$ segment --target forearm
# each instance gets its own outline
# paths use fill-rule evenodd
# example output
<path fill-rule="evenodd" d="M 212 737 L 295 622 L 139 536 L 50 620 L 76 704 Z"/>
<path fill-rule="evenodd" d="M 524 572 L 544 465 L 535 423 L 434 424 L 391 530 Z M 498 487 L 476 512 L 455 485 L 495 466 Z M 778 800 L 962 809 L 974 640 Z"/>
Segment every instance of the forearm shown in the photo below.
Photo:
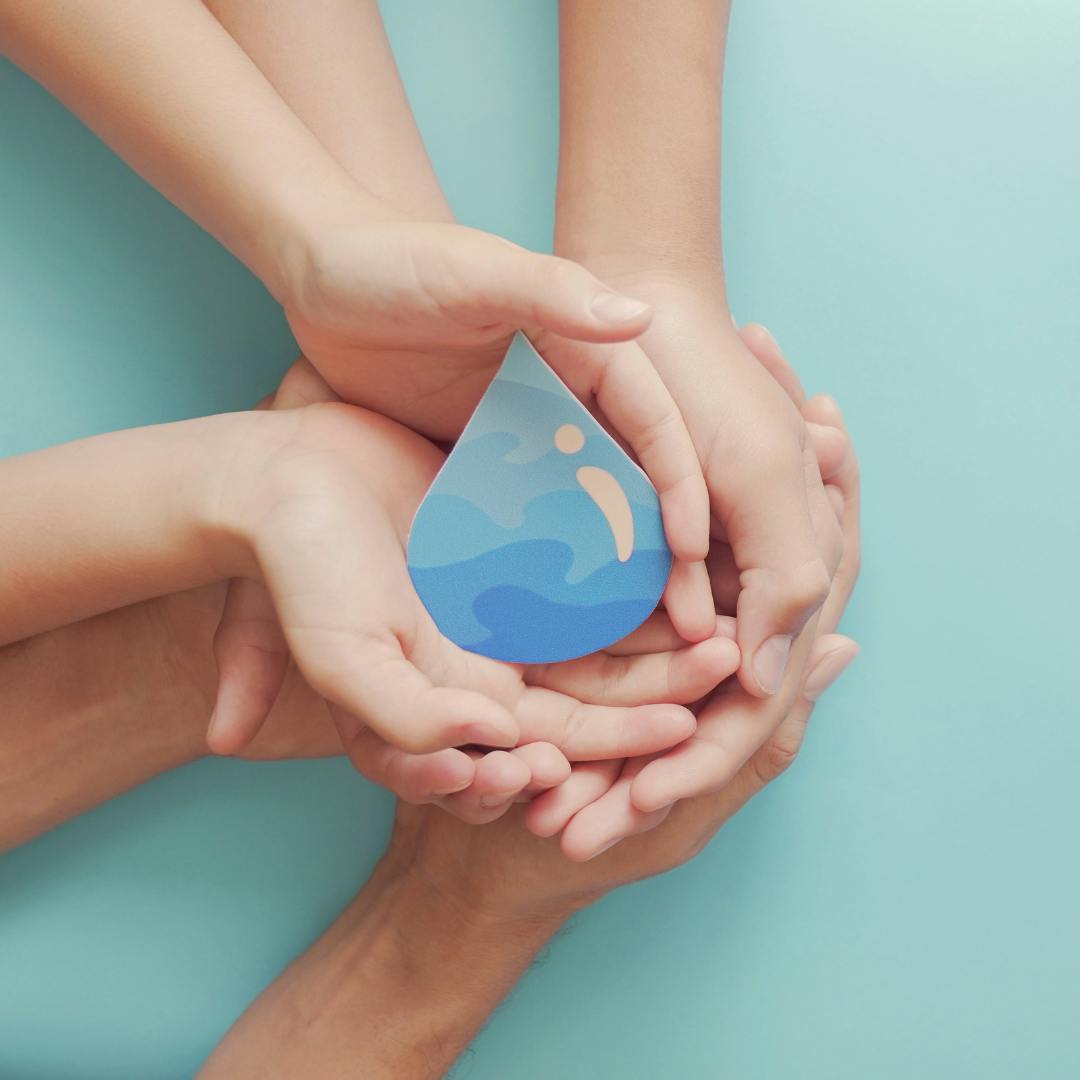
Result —
<path fill-rule="evenodd" d="M 188 671 L 182 679 L 174 669 L 177 655 L 189 655 L 182 644 L 159 633 L 166 612 L 160 602 L 105 615 L 0 649 L 0 686 L 4 686 L 0 720 L 0 851 L 14 847 L 167 770 L 197 759 L 205 752 L 204 734 L 208 703 Z M 205 608 L 206 624 L 220 608 L 222 592 L 187 596 L 182 602 Z M 208 674 L 213 666 L 209 645 L 212 628 L 207 624 L 202 655 Z"/>
<path fill-rule="evenodd" d="M 317 0 L 299 5 L 291 0 L 203 0 L 269 81 L 285 102 L 357 184 L 376 198 L 410 217 L 428 221 L 450 221 L 453 217 L 431 166 L 396 67 L 376 0 Z"/>
<path fill-rule="evenodd" d="M 560 10 L 561 113 L 556 232 L 556 251 L 589 263 L 603 275 L 605 261 L 623 267 L 629 260 L 651 266 L 659 274 L 667 268 L 700 268 L 717 273 L 720 265 L 720 97 L 729 4 L 726 0 L 692 0 L 675 6 L 662 0 L 563 0 Z"/>
<path fill-rule="evenodd" d="M 437 1080 L 445 1074 L 557 928 L 558 920 L 499 920 L 455 907 L 423 880 L 389 859 L 384 859 L 355 901 L 314 946 L 293 963 L 236 1023 L 203 1068 L 202 1080 L 282 1077 L 333 1078 L 358 1075 L 373 1080 Z"/>
<path fill-rule="evenodd" d="M 337 216 L 353 215 L 363 194 L 275 92 L 263 75 L 198 0 L 172 0 L 167 4 L 145 4 L 137 0 L 0 0 L 0 45 L 13 60 L 52 91 L 140 173 L 253 269 L 280 299 L 302 234 L 315 224 L 329 227 Z M 376 217 L 382 212 L 372 199 L 364 211 Z"/>
<path fill-rule="evenodd" d="M 0 643 L 10 642 L 145 599 L 221 580 L 240 568 L 232 538 L 223 525 L 220 490 L 236 464 L 237 454 L 259 454 L 257 432 L 285 422 L 270 413 L 228 415 L 111 433 L 0 461 Z"/>

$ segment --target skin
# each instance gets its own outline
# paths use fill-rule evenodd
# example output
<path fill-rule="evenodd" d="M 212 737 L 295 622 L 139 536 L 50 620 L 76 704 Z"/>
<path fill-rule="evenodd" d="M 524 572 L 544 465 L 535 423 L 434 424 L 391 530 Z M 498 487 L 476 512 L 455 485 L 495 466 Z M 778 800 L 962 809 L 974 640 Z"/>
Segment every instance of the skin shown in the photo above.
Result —
<path fill-rule="evenodd" d="M 225 415 L 100 436 L 0 461 L 0 488 L 8 512 L 0 526 L 0 643 L 26 639 L 67 623 L 177 590 L 194 589 L 233 576 L 259 585 L 272 610 L 284 652 L 312 688 L 325 700 L 343 747 L 362 771 L 387 782 L 403 798 L 432 798 L 478 822 L 505 810 L 505 799 L 565 780 L 568 760 L 616 757 L 674 746 L 694 730 L 694 716 L 672 698 L 692 701 L 729 675 L 739 661 L 734 643 L 718 639 L 641 658 L 616 688 L 604 674 L 604 653 L 567 669 L 504 664 L 463 651 L 442 637 L 415 595 L 405 567 L 404 546 L 410 521 L 444 455 L 424 438 L 366 410 L 324 400 L 293 409 Z M 509 752 L 482 755 L 466 750 L 472 743 Z M 218 634 L 219 656 L 230 647 Z"/>
<path fill-rule="evenodd" d="M 372 878 L 338 921 L 255 1002 L 204 1067 L 203 1076 L 272 1076 L 433 1078 L 442 1076 L 538 952 L 570 915 L 624 883 L 674 868 L 693 856 L 740 806 L 795 761 L 814 702 L 858 652 L 850 638 L 822 635 L 798 706 L 721 792 L 677 804 L 658 827 L 584 863 L 568 862 L 554 840 L 536 838 L 520 826 L 536 805 L 516 808 L 493 824 L 476 830 L 431 807 L 400 806 L 390 847 Z M 221 583 L 131 606 L 0 648 L 6 707 L 0 716 L 1 847 L 21 842 L 109 797 L 206 753 L 202 735 L 216 680 L 211 641 L 225 595 Z M 328 709 L 292 669 L 268 720 L 246 752 L 252 758 L 275 759 L 335 753 L 342 745 Z M 822 457 L 844 525 L 848 551 L 858 552 L 857 465 L 847 437 L 838 426 Z M 848 584 L 833 599 L 837 616 L 857 573 L 857 554 L 837 576 Z M 831 399 L 817 399 L 813 411 L 825 426 L 843 423 Z"/>
<path fill-rule="evenodd" d="M 561 13 L 562 116 L 555 250 L 587 264 L 653 301 L 654 319 L 632 352 L 643 347 L 681 407 L 705 473 L 712 516 L 711 578 L 714 595 L 737 614 L 744 696 L 727 694 L 709 707 L 709 728 L 718 734 L 730 727 L 735 738 L 717 737 L 647 771 L 635 789 L 647 814 L 664 798 L 718 789 L 795 707 L 817 629 L 816 619 L 840 558 L 840 536 L 814 459 L 816 433 L 798 412 L 803 396 L 797 380 L 778 385 L 753 362 L 762 349 L 779 356 L 774 341 L 753 344 L 734 331 L 726 302 L 719 229 L 720 91 L 729 5 L 703 0 L 680 7 L 678 20 L 653 0 L 631 3 L 566 4 Z M 246 0 L 212 0 L 211 7 L 329 153 L 363 186 L 399 192 L 398 210 L 414 219 L 451 220 L 405 99 L 374 4 L 320 4 L 300 12 L 283 1 L 266 8 Z M 354 389 L 368 404 L 437 439 L 454 436 L 492 372 L 500 351 L 432 350 L 418 341 L 402 347 L 371 339 L 349 351 Z M 709 614 L 705 608 L 693 610 L 691 571 L 665 599 L 682 635 L 692 641 Z M 623 357 L 631 346 L 571 343 L 554 336 L 537 342 L 549 358 L 565 348 L 587 359 L 604 350 Z M 576 378 L 577 362 L 563 362 L 559 370 L 581 399 L 596 404 L 590 381 Z M 679 57 L 680 79 L 669 78 L 672 57 Z M 754 666 L 766 661 L 766 688 Z M 364 47 L 365 65 L 349 62 Z"/>
<path fill-rule="evenodd" d="M 657 735 L 640 726 L 613 733 L 609 724 L 621 715 L 608 710 L 566 712 L 565 705 L 571 699 L 629 708 L 649 703 L 690 702 L 728 676 L 738 664 L 737 648 L 729 636 L 721 633 L 692 646 L 680 639 L 661 649 L 641 650 L 642 655 L 622 660 L 609 650 L 570 663 L 549 665 L 505 665 L 472 656 L 472 662 L 487 671 L 516 672 L 523 685 L 519 701 L 528 720 L 519 744 L 507 753 L 448 750 L 429 755 L 393 750 L 394 791 L 413 802 L 433 801 L 473 824 L 495 819 L 517 798 L 531 796 L 565 779 L 570 769 L 565 755 L 578 760 L 592 756 L 600 724 L 607 722 L 611 746 Z M 206 741 L 216 753 L 237 753 L 247 746 L 271 712 L 290 670 L 290 645 L 269 590 L 260 582 L 245 580 L 232 582 L 213 644 L 218 673 L 218 693 Z M 302 359 L 291 369 L 268 407 L 278 411 L 336 402 L 336 397 L 311 365 Z M 403 474 L 395 489 L 402 505 L 400 521 L 410 521 L 434 472 L 427 464 L 432 447 L 408 432 L 416 459 L 400 453 L 392 465 Z M 552 717 L 556 709 L 563 713 L 559 751 L 545 739 L 555 731 L 536 726 L 541 715 Z M 419 465 L 419 476 L 406 481 L 403 473 Z M 399 527 L 398 548 L 404 549 L 407 533 Z M 401 603 L 416 603 L 410 587 Z M 619 664 L 619 680 L 612 679 L 611 665 Z M 400 687 L 388 683 L 389 693 L 399 695 Z"/>
<path fill-rule="evenodd" d="M 815 700 L 853 659 L 858 649 L 850 639 L 832 633 L 818 637 L 808 676 L 794 709 L 721 791 L 679 802 L 653 829 L 583 863 L 567 861 L 552 839 L 541 839 L 521 829 L 516 816 L 534 814 L 537 802 L 482 829 L 472 829 L 430 808 L 400 806 L 388 851 L 360 895 L 314 946 L 297 960 L 245 1012 L 204 1065 L 200 1077 L 359 1076 L 400 1080 L 433 1080 L 444 1075 L 541 948 L 570 916 L 616 887 L 675 868 L 699 853 L 717 831 L 745 802 L 789 767 L 798 753 Z M 843 525 L 848 550 L 858 552 L 857 466 L 835 402 L 818 398 L 810 411 L 831 430 L 830 498 Z M 826 615 L 839 618 L 859 565 L 856 554 L 841 569 Z"/>
<path fill-rule="evenodd" d="M 655 317 L 639 343 L 675 397 L 695 443 L 709 491 L 714 544 L 708 567 L 717 599 L 733 603 L 742 658 L 738 691 L 725 686 L 700 712 L 696 737 L 669 755 L 641 766 L 629 786 L 633 807 L 646 821 L 672 801 L 720 790 L 797 706 L 814 639 L 833 622 L 824 613 L 843 551 L 843 538 L 816 462 L 814 442 L 803 392 L 791 372 L 768 378 L 786 366 L 771 338 L 736 333 L 727 303 L 720 238 L 720 97 L 729 5 L 721 0 L 696 0 L 679 6 L 678 19 L 658 0 L 602 0 L 588 4 L 563 3 L 560 12 L 561 130 L 555 249 L 654 304 Z"/>
<path fill-rule="evenodd" d="M 281 302 L 302 351 L 341 398 L 403 420 L 386 396 L 390 386 L 413 402 L 439 392 L 439 430 L 414 425 L 427 436 L 446 437 L 460 430 L 515 329 L 524 329 L 542 346 L 551 365 L 580 392 L 597 399 L 609 421 L 634 450 L 660 493 L 668 539 L 681 564 L 674 606 L 689 641 L 710 637 L 714 623 L 703 560 L 708 548 L 708 506 L 701 474 L 688 433 L 662 381 L 633 342 L 652 317 L 648 304 L 613 293 L 589 272 L 567 260 L 530 252 L 489 234 L 438 220 L 418 221 L 379 198 L 393 172 L 380 169 L 367 187 L 356 179 L 275 89 L 258 65 L 199 0 L 174 0 L 149 7 L 138 0 L 0 0 L 0 41 L 9 57 L 49 88 L 146 178 L 248 265 Z M 382 378 L 373 380 L 358 361 L 376 355 L 383 360 Z M 318 126 L 324 137 L 354 129 L 328 122 Z M 423 184 L 403 187 L 402 195 L 427 199 Z M 422 379 L 412 377 L 416 364 L 426 369 Z M 330 53 L 340 64 L 341 42 Z M 386 78 L 385 63 L 372 76 Z"/>

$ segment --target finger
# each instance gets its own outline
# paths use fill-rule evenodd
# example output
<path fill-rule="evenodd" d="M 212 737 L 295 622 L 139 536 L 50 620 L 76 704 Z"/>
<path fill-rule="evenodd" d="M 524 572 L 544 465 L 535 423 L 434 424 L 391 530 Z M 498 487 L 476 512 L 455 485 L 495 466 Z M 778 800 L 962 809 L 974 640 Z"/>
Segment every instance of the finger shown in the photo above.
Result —
<path fill-rule="evenodd" d="M 682 649 L 689 644 L 678 634 L 666 612 L 661 610 L 657 612 L 633 632 L 604 650 L 608 654 L 614 656 L 633 656 Z M 713 636 L 735 640 L 735 621 L 733 617 L 718 615 L 715 620 Z"/>
<path fill-rule="evenodd" d="M 579 398 L 588 402 L 591 398 L 620 437 L 625 440 L 658 493 L 667 541 L 676 559 L 691 563 L 703 560 L 709 548 L 709 500 L 700 460 L 679 409 L 656 369 L 637 343 L 597 346 L 539 334 L 536 344 L 546 359 Z"/>
<path fill-rule="evenodd" d="M 749 323 L 738 330 L 739 336 L 758 360 L 780 385 L 796 405 L 800 407 L 805 398 L 805 393 L 800 380 L 794 369 L 784 356 L 775 338 L 765 326 L 755 323 Z"/>
<path fill-rule="evenodd" d="M 560 845 L 564 854 L 573 861 L 586 861 L 601 855 L 623 839 L 655 828 L 666 818 L 671 808 L 667 806 L 651 812 L 644 812 L 634 806 L 630 795 L 634 779 L 640 772 L 645 762 L 627 762 L 622 774 L 607 792 L 575 814 L 563 830 Z"/>
<path fill-rule="evenodd" d="M 548 689 L 529 686 L 520 697 L 515 715 L 520 725 L 521 741 L 545 741 L 556 745 L 570 761 L 631 757 L 663 750 L 684 740 L 693 732 L 696 724 L 693 714 L 686 708 L 673 704 L 658 704 L 633 707 L 611 707 L 586 704 Z"/>
<path fill-rule="evenodd" d="M 732 786 L 737 786 L 747 773 L 751 774 L 755 786 L 759 788 L 771 782 L 789 768 L 796 758 L 804 739 L 808 722 L 816 701 L 841 674 L 858 654 L 859 646 L 851 639 L 837 634 L 823 634 L 815 641 L 808 664 L 808 674 L 799 698 L 775 732 L 754 754 L 732 782 Z"/>
<path fill-rule="evenodd" d="M 207 733 L 207 745 L 216 754 L 236 754 L 250 743 L 270 714 L 287 675 L 290 654 L 270 597 L 261 584 L 251 580 L 235 579 L 229 585 L 221 618 L 213 640 L 213 649 L 218 671 L 217 694 Z"/>
<path fill-rule="evenodd" d="M 759 697 L 774 693 L 784 677 L 793 637 L 825 601 L 835 567 L 828 565 L 831 555 L 838 560 L 833 532 L 820 537 L 821 506 L 827 503 L 816 468 L 813 480 L 807 480 L 805 462 L 799 467 L 800 455 L 782 441 L 756 469 L 744 471 L 743 478 L 750 481 L 750 489 L 739 490 L 733 503 L 740 513 L 724 515 L 728 537 L 743 575 L 738 603 L 739 639 L 744 658 L 739 677 L 747 691 Z M 798 407 L 804 404 L 806 392 L 772 334 L 761 324 L 749 324 L 738 331 L 742 341 Z"/>
<path fill-rule="evenodd" d="M 340 397 L 333 391 L 315 368 L 305 357 L 301 356 L 296 360 L 283 377 L 273 398 L 272 408 L 276 410 L 285 410 L 298 408 L 313 404 L 340 401 Z"/>
<path fill-rule="evenodd" d="M 835 427 L 818 424 L 807 420 L 807 429 L 822 480 L 827 482 L 842 465 L 848 449 L 848 438 L 842 431 Z"/>
<path fill-rule="evenodd" d="M 836 485 L 830 484 L 825 484 L 825 491 L 826 495 L 838 521 L 842 524 L 844 517 L 844 499 L 842 490 Z"/>
<path fill-rule="evenodd" d="M 312 650 L 306 641 L 301 648 L 293 647 L 294 655 L 306 657 L 305 674 L 312 688 L 343 708 L 344 721 L 339 731 L 344 741 L 352 736 L 354 726 L 362 722 L 390 743 L 409 753 L 422 754 L 443 748 L 474 744 L 493 747 L 512 747 L 518 740 L 518 728 L 510 711 L 485 695 L 471 690 L 436 686 L 405 657 L 394 635 L 378 635 L 357 642 L 353 648 L 336 650 L 331 644 Z"/>
<path fill-rule="evenodd" d="M 784 680 L 793 639 L 824 602 L 831 582 L 831 569 L 825 561 L 831 550 L 819 542 L 819 526 L 812 511 L 810 492 L 819 491 L 821 502 L 826 503 L 816 463 L 807 448 L 804 423 L 796 416 L 789 422 L 772 417 L 765 419 L 742 418 L 743 431 L 732 431 L 710 458 L 710 488 L 739 570 L 741 587 L 736 608 L 742 661 L 738 677 L 748 692 L 763 698 L 777 692 Z M 750 456 L 745 448 L 757 446 Z M 810 461 L 813 477 L 806 470 Z"/>
<path fill-rule="evenodd" d="M 827 633 L 820 636 L 815 644 L 809 665 L 809 672 L 804 682 L 802 695 L 807 701 L 816 702 L 850 665 L 859 654 L 860 646 L 852 639 L 841 634 Z"/>
<path fill-rule="evenodd" d="M 558 786 L 541 795 L 530 804 L 525 813 L 526 828 L 539 837 L 550 837 L 560 832 L 577 812 L 603 795 L 617 779 L 622 767 L 622 761 L 583 762 L 573 765 L 569 778 Z"/>
<path fill-rule="evenodd" d="M 477 325 L 499 322 L 514 326 L 540 325 L 564 337 L 593 342 L 621 341 L 638 336 L 648 326 L 653 312 L 647 303 L 611 290 L 582 266 L 570 260 L 534 252 L 482 231 L 453 226 L 453 243 L 447 243 L 448 231 L 441 234 L 428 228 L 426 235 L 434 245 L 414 254 L 412 261 L 424 290 L 435 299 L 441 309 Z"/>
<path fill-rule="evenodd" d="M 739 687 L 717 693 L 699 714 L 697 730 L 688 740 L 646 765 L 633 784 L 631 794 L 634 805 L 642 811 L 652 812 L 677 800 L 714 792 L 730 781 L 779 726 L 796 700 L 803 669 L 809 656 L 816 625 L 813 621 L 796 642 L 786 686 L 779 695 L 764 699 L 752 697 Z"/>
<path fill-rule="evenodd" d="M 822 625 L 827 629 L 835 628 L 847 604 L 856 583 L 861 567 L 861 488 L 858 458 L 838 404 L 834 399 L 825 395 L 820 395 L 806 402 L 804 413 L 815 422 L 833 426 L 842 431 L 847 440 L 846 454 L 830 479 L 825 494 L 834 510 L 840 508 L 840 523 L 843 540 L 843 551 L 830 594 L 822 613 Z M 840 498 L 830 493 L 829 488 L 840 492 Z"/>
<path fill-rule="evenodd" d="M 475 764 L 468 754 L 458 749 L 446 749 L 427 754 L 415 755 L 399 750 L 362 725 L 356 725 L 350 741 L 344 747 L 352 763 L 360 773 L 375 783 L 390 790 L 408 803 L 423 804 L 465 789 L 471 785 L 475 776 Z M 342 718 L 335 715 L 334 719 L 339 728 L 343 727 Z"/>
<path fill-rule="evenodd" d="M 340 708 L 340 736 L 347 741 L 361 722 L 401 750 L 416 754 L 473 743 L 495 747 L 510 747 L 519 743 L 517 723 L 508 709 L 485 694 L 455 686 L 439 686 L 405 654 L 403 642 L 415 651 L 420 641 L 439 640 L 453 656 L 460 652 L 440 637 L 412 590 L 393 528 L 375 517 L 379 512 L 368 501 L 344 499 L 312 503 L 302 540 L 305 559 L 297 565 L 297 537 L 268 532 L 257 553 L 264 580 L 273 584 L 274 600 L 293 657 L 311 688 Z M 448 665 L 433 663 L 428 670 L 440 671 Z M 382 574 L 372 574 L 372 567 L 384 568 Z"/>
<path fill-rule="evenodd" d="M 635 630 L 618 642 L 608 646 L 604 651 L 613 656 L 634 655 L 664 651 L 670 651 L 685 647 L 688 643 L 677 633 L 666 611 L 658 610 Z"/>
<path fill-rule="evenodd" d="M 710 692 L 739 667 L 738 646 L 729 637 L 713 637 L 705 641 L 675 650 L 634 656 L 614 656 L 608 653 L 597 653 L 571 662 L 527 668 L 524 677 L 529 685 L 556 690 L 580 701 L 607 706 L 628 706 L 666 703 L 691 704 Z"/>
<path fill-rule="evenodd" d="M 524 760 L 507 751 L 497 750 L 482 755 L 476 762 L 476 773 L 472 784 L 461 792 L 437 800 L 439 806 L 468 824 L 486 824 L 498 819 L 510 808 L 518 794 L 525 789 L 531 778 L 530 769 Z"/>
<path fill-rule="evenodd" d="M 703 641 L 711 635 L 715 628 L 716 613 L 707 568 L 704 561 L 688 562 L 675 559 L 663 596 L 664 607 L 681 637 L 688 641 Z"/>
<path fill-rule="evenodd" d="M 557 786 L 565 781 L 571 775 L 571 765 L 559 749 L 550 743 L 539 742 L 521 745 L 509 752 L 523 762 L 530 769 L 530 780 L 522 794 L 531 797 Z"/>

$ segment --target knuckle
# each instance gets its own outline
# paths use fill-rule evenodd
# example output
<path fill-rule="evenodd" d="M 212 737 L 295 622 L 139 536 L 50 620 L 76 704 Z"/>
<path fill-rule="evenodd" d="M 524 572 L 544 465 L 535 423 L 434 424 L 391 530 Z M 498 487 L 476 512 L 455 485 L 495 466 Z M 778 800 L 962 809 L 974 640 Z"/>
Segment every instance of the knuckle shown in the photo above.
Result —
<path fill-rule="evenodd" d="M 751 759 L 755 773 L 762 785 L 766 785 L 777 779 L 793 765 L 799 753 L 799 745 L 777 738 L 769 740 Z"/>
<path fill-rule="evenodd" d="M 835 575 L 837 569 L 840 565 L 844 555 L 845 545 L 845 540 L 843 532 L 838 522 L 833 518 L 826 523 L 821 545 L 823 553 L 823 563 L 830 576 Z"/>
<path fill-rule="evenodd" d="M 437 722 L 423 725 L 408 725 L 395 728 L 392 741 L 400 749 L 409 754 L 418 755 L 430 753 L 455 744 L 455 739 L 451 724 Z"/>
<path fill-rule="evenodd" d="M 780 582 L 778 591 L 783 605 L 792 612 L 814 611 L 823 604 L 829 593 L 832 581 L 832 575 L 822 558 L 814 558 L 797 569 L 785 575 Z"/>
<path fill-rule="evenodd" d="M 538 284 L 543 288 L 552 292 L 568 291 L 580 287 L 583 283 L 584 272 L 580 266 L 570 260 L 555 256 L 546 256 L 537 265 L 537 272 Z"/>

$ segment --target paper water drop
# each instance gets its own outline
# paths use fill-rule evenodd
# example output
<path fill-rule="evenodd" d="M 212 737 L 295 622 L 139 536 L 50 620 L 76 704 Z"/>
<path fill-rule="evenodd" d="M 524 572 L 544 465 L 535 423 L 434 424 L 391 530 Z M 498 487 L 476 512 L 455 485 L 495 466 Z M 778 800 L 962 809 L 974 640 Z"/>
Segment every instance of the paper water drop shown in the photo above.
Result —
<path fill-rule="evenodd" d="M 523 334 L 517 333 L 495 377 L 417 511 L 409 536 L 408 565 L 415 589 L 441 632 L 464 649 L 500 660 L 524 663 L 556 662 L 585 655 L 618 641 L 640 625 L 655 609 L 669 576 L 672 557 L 664 537 L 658 497 L 649 480 L 544 362 Z"/>

